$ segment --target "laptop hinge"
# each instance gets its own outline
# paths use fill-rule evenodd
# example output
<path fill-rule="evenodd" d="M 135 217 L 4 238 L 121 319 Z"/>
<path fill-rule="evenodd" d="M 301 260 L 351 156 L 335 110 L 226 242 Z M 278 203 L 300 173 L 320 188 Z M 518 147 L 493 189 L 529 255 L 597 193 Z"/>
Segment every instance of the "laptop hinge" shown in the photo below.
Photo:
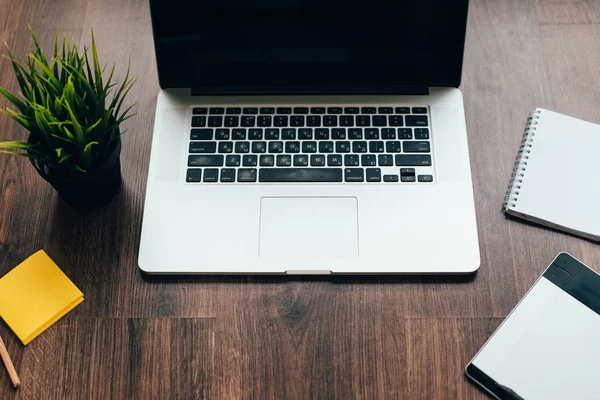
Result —
<path fill-rule="evenodd" d="M 289 88 L 275 87 L 248 87 L 241 90 L 239 87 L 211 87 L 207 86 L 199 87 L 191 87 L 191 96 L 256 96 L 279 95 L 429 95 L 429 87 L 424 85 L 392 85 L 388 86 L 361 88 L 340 88 L 290 87 Z"/>

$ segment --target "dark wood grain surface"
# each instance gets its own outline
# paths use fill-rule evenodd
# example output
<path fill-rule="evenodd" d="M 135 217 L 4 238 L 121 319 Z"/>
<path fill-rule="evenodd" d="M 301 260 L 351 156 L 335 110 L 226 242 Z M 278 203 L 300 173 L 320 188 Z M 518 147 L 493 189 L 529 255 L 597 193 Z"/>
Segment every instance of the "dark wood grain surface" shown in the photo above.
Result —
<path fill-rule="evenodd" d="M 42 247 L 86 295 L 83 303 L 25 347 L 1 320 L 0 331 L 21 378 L 23 387 L 13 391 L 7 374 L 0 369 L 0 399 L 147 399 L 151 398 L 214 399 L 480 399 L 486 396 L 466 380 L 462 369 L 557 253 L 566 250 L 600 272 L 600 252 L 597 244 L 507 218 L 499 212 L 528 112 L 538 105 L 600 124 L 600 0 L 475 0 L 471 1 L 462 86 L 465 103 L 482 262 L 479 272 L 471 277 L 338 277 L 334 278 L 236 277 L 146 277 L 139 272 L 136 263 L 155 106 L 158 87 L 148 7 L 146 0 L 28 0 L 24 2 L 0 0 L 0 41 L 6 41 L 18 57 L 32 47 L 26 30 L 29 23 L 48 46 L 57 28 L 86 45 L 93 26 L 102 60 L 118 63 L 117 79 L 124 77 L 127 56 L 131 57 L 132 70 L 141 76 L 129 97 L 138 103 L 136 117 L 126 123 L 122 160 L 124 187 L 108 206 L 94 211 L 79 211 L 64 205 L 24 159 L 0 155 L 0 276 Z M 24 139 L 27 133 L 3 115 L 0 119 L 0 139 Z M 0 84 L 15 90 L 16 83 L 7 60 L 0 61 Z"/>

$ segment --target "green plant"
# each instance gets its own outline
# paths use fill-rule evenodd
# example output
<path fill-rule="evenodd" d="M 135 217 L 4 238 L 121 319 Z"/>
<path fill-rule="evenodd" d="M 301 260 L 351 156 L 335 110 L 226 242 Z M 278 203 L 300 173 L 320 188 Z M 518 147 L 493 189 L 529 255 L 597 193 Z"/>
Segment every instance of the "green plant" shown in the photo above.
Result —
<path fill-rule="evenodd" d="M 135 103 L 122 111 L 123 102 L 138 77 L 131 78 L 129 64 L 124 81 L 118 86 L 113 82 L 114 64 L 107 79 L 102 79 L 107 67 L 100 67 L 93 31 L 91 46 L 91 63 L 88 57 L 88 47 L 84 48 L 83 54 L 79 53 L 76 43 L 64 37 L 60 50 L 58 31 L 55 36 L 53 58 L 48 61 L 33 30 L 30 26 L 29 31 L 36 49 L 28 54 L 27 62 L 20 63 L 13 56 L 7 44 L 5 46 L 21 91 L 21 99 L 0 85 L 0 92 L 16 109 L 5 108 L 0 111 L 16 121 L 30 132 L 29 141 L 0 141 L 0 152 L 25 156 L 35 161 L 49 173 L 69 176 L 81 174 L 103 163 L 115 148 L 120 138 L 120 124 L 132 116 L 130 112 Z"/>

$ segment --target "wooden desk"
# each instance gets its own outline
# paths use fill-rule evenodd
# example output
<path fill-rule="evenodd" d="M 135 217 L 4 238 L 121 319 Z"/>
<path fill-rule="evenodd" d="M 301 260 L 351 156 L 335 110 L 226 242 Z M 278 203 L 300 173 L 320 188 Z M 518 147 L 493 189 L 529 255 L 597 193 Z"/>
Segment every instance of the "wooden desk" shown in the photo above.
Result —
<path fill-rule="evenodd" d="M 505 218 L 500 209 L 528 112 L 535 106 L 546 107 L 600 124 L 600 1 L 554 0 L 473 0 L 470 9 L 462 88 L 465 103 L 482 260 L 480 271 L 472 278 L 434 277 L 302 278 L 208 277 L 147 278 L 137 270 L 137 255 L 155 105 L 158 88 L 148 6 L 146 0 L 70 0 L 49 2 L 0 0 L 0 35 L 20 57 L 31 45 L 25 25 L 30 22 L 46 44 L 51 43 L 56 26 L 88 45 L 90 28 L 94 27 L 102 61 L 119 61 L 118 78 L 122 78 L 130 54 L 133 71 L 142 74 L 129 99 L 139 101 L 138 116 L 126 123 L 122 156 L 124 187 L 110 206 L 91 212 L 78 212 L 59 202 L 50 186 L 41 180 L 25 159 L 0 155 L 0 276 L 42 247 L 87 295 L 84 302 L 25 348 L 2 321 L 0 331 L 22 380 L 22 387 L 14 392 L 7 374 L 0 369 L 0 399 L 147 399 L 151 398 L 264 399 L 386 398 L 395 399 L 478 399 L 486 396 L 465 379 L 463 367 L 559 251 L 567 251 L 599 270 L 600 250 L 593 243 Z M 25 139 L 26 133 L 3 115 L 0 119 L 0 135 L 4 138 Z M 16 84 L 7 60 L 0 61 L 0 82 L 14 90 Z"/>

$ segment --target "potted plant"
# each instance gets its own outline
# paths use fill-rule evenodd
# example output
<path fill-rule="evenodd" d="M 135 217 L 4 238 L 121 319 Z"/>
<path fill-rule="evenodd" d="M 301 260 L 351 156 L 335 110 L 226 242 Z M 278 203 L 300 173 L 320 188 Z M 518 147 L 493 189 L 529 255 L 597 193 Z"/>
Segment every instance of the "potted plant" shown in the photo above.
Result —
<path fill-rule="evenodd" d="M 91 56 L 90 60 L 87 47 L 80 53 L 75 42 L 64 37 L 59 47 L 58 32 L 55 38 L 52 59 L 47 59 L 33 30 L 28 27 L 35 47 L 23 63 L 15 59 L 6 44 L 8 55 L 21 92 L 19 97 L 0 85 L 0 92 L 16 109 L 7 108 L 0 111 L 24 127 L 30 133 L 26 141 L 0 141 L 0 152 L 27 157 L 40 175 L 54 187 L 60 197 L 72 205 L 84 208 L 95 207 L 106 203 L 115 195 L 121 184 L 120 154 L 121 150 L 121 134 L 120 125 L 131 116 L 130 111 L 134 105 L 123 108 L 124 100 L 138 77 L 130 78 L 129 65 L 123 82 L 119 85 L 113 82 L 115 65 L 105 80 L 106 65 L 101 67 L 98 57 L 94 36 L 92 31 Z"/>

